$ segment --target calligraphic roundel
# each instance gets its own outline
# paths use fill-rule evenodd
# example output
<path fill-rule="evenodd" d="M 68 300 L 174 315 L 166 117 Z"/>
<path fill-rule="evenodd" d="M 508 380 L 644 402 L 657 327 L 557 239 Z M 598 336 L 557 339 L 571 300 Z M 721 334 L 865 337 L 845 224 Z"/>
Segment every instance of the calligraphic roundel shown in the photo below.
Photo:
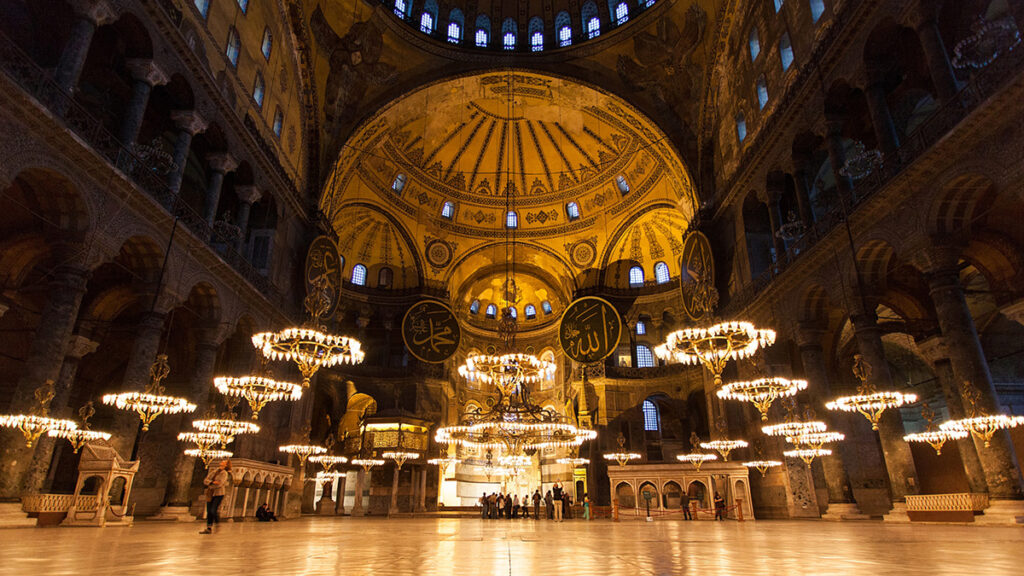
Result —
<path fill-rule="evenodd" d="M 693 230 L 684 236 L 681 259 L 681 285 L 683 309 L 691 321 L 699 321 L 711 315 L 718 302 L 718 295 L 714 285 L 715 269 L 713 256 L 709 239 L 701 231 Z"/>
<path fill-rule="evenodd" d="M 583 297 L 572 302 L 565 310 L 561 318 L 558 335 L 560 344 L 566 355 L 575 361 L 585 364 L 599 362 L 611 354 L 619 344 L 622 327 L 620 316 L 616 309 L 606 300 L 595 297 Z"/>
<path fill-rule="evenodd" d="M 441 363 L 451 357 L 458 349 L 461 338 L 461 329 L 456 317 L 450 308 L 443 303 L 433 300 L 423 300 L 413 305 L 406 313 L 402 322 L 402 334 L 405 345 L 412 355 L 421 361 L 429 363 Z"/>
<path fill-rule="evenodd" d="M 314 239 L 307 253 L 305 265 L 305 280 L 307 295 L 317 290 L 317 285 L 321 286 L 330 302 L 329 307 L 324 313 L 323 317 L 328 317 L 333 314 L 337 307 L 339 300 L 339 293 L 342 281 L 342 259 L 336 244 L 329 236 L 321 235 Z"/>

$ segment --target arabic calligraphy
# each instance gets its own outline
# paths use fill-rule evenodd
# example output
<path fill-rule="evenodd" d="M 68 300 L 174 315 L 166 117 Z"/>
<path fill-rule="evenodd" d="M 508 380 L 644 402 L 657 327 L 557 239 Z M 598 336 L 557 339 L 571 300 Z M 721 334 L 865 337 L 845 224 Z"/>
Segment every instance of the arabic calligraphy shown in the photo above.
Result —
<path fill-rule="evenodd" d="M 422 361 L 430 363 L 437 363 L 445 361 L 457 351 L 461 338 L 461 330 L 457 320 L 450 308 L 439 302 L 431 300 L 423 300 L 408 310 L 402 322 L 402 333 L 405 344 L 413 356 Z"/>
<path fill-rule="evenodd" d="M 307 294 L 311 294 L 315 291 L 322 291 L 329 302 L 323 315 L 328 316 L 332 314 L 338 303 L 338 291 L 341 284 L 342 272 L 342 260 L 336 245 L 332 239 L 326 236 L 318 236 L 312 243 L 307 253 L 305 272 L 305 278 Z"/>
<path fill-rule="evenodd" d="M 612 353 L 619 344 L 621 332 L 621 321 L 618 313 L 612 305 L 603 299 L 595 297 L 584 297 L 573 302 L 563 313 L 559 329 L 559 340 L 564 352 L 573 360 L 586 364 L 600 361 Z"/>
<path fill-rule="evenodd" d="M 717 306 L 719 297 L 718 292 L 714 285 L 714 263 L 709 239 L 702 233 L 696 230 L 691 232 L 683 239 L 681 287 L 684 311 L 691 320 L 699 321 L 712 313 Z"/>

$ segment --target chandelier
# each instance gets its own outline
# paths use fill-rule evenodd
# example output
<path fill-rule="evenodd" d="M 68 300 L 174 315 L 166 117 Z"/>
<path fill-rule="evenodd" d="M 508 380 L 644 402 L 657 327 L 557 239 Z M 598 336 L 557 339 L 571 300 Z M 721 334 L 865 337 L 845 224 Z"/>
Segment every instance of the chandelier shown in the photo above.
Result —
<path fill-rule="evenodd" d="M 871 372 L 871 365 L 859 354 L 854 355 L 853 373 L 861 383 L 857 389 L 857 395 L 841 397 L 825 404 L 826 408 L 833 411 L 858 412 L 865 416 L 871 423 L 873 430 L 878 430 L 878 423 L 883 412 L 887 409 L 898 408 L 906 404 L 915 402 L 917 398 L 916 394 L 891 391 L 877 392 L 873 383 L 868 382 Z"/>
<path fill-rule="evenodd" d="M 300 464 L 304 465 L 307 459 L 311 456 L 323 454 L 327 453 L 327 449 L 321 446 L 305 444 L 293 444 L 289 445 L 280 446 L 279 451 L 293 455 L 298 457 Z"/>
<path fill-rule="evenodd" d="M 348 475 L 344 472 L 338 471 L 318 471 L 314 477 L 307 479 L 307 481 L 324 482 L 336 482 L 346 477 Z"/>
<path fill-rule="evenodd" d="M 370 469 L 376 466 L 384 465 L 386 461 L 381 459 L 365 458 L 358 458 L 350 460 L 352 464 L 362 467 L 365 473 L 369 473 Z"/>
<path fill-rule="evenodd" d="M 233 456 L 233 452 L 225 450 L 206 448 L 185 449 L 183 453 L 187 456 L 198 458 L 203 462 L 204 466 L 208 467 L 213 460 L 227 459 Z"/>
<path fill-rule="evenodd" d="M 459 464 L 463 461 L 456 457 L 441 457 L 437 458 L 428 459 L 427 463 L 431 465 L 437 465 L 442 475 L 445 474 L 449 466 Z"/>
<path fill-rule="evenodd" d="M 48 418 L 48 407 L 54 396 L 53 380 L 48 380 L 37 389 L 34 394 L 36 402 L 31 414 L 0 415 L 0 426 L 14 428 L 20 431 L 26 439 L 26 447 L 31 448 L 35 442 L 42 434 L 60 430 L 75 430 L 79 426 L 72 420 Z"/>
<path fill-rule="evenodd" d="M 335 466 L 347 463 L 349 461 L 347 457 L 343 456 L 324 454 L 317 455 L 309 456 L 309 461 L 321 465 L 326 472 L 331 472 Z"/>
<path fill-rule="evenodd" d="M 798 458 L 804 461 L 808 468 L 810 468 L 813 461 L 816 457 L 821 457 L 831 455 L 832 453 L 831 449 L 817 448 L 796 448 L 798 449 L 787 450 L 782 453 L 787 457 Z"/>
<path fill-rule="evenodd" d="M 458 373 L 463 377 L 471 381 L 494 385 L 506 395 L 512 394 L 520 385 L 533 384 L 553 379 L 557 368 L 553 362 L 542 360 L 531 354 L 512 353 L 497 355 L 470 354 L 464 364 L 458 368 Z"/>
<path fill-rule="evenodd" d="M 71 444 L 73 448 L 73 453 L 77 454 L 85 444 L 98 440 L 108 440 L 112 437 L 110 433 L 95 431 L 89 429 L 89 420 L 95 413 L 95 409 L 92 402 L 90 401 L 80 408 L 79 413 L 82 420 L 82 428 L 69 429 L 67 428 L 53 428 L 48 431 L 48 436 L 54 438 L 62 438 L 68 440 Z"/>
<path fill-rule="evenodd" d="M 780 437 L 795 437 L 802 436 L 807 434 L 825 432 L 827 429 L 826 423 L 819 421 L 789 421 L 781 423 L 762 427 L 763 433 L 769 436 Z"/>
<path fill-rule="evenodd" d="M 419 460 L 420 454 L 415 452 L 399 451 L 389 451 L 381 454 L 382 457 L 386 459 L 393 460 L 399 470 L 403 467 L 404 463 L 409 460 Z"/>
<path fill-rule="evenodd" d="M 302 386 L 291 382 L 278 381 L 265 376 L 244 376 L 242 377 L 218 377 L 214 379 L 215 386 L 223 395 L 243 398 L 247 401 L 252 413 L 253 420 L 258 420 L 260 411 L 270 402 L 285 399 L 298 402 L 302 395 Z"/>
<path fill-rule="evenodd" d="M 201 450 L 208 450 L 218 444 L 225 446 L 229 441 L 225 437 L 218 433 L 204 432 L 183 432 L 178 434 L 177 439 L 183 442 L 189 442 L 194 444 Z"/>
<path fill-rule="evenodd" d="M 807 447 L 818 449 L 822 448 L 824 444 L 838 442 L 844 440 L 845 436 L 843 433 L 826 431 L 824 432 L 813 432 L 792 436 L 787 436 L 786 441 L 795 445 L 796 448 Z"/>
<path fill-rule="evenodd" d="M 1002 54 L 1013 50 L 1021 41 L 1021 35 L 1011 16 L 1006 17 L 993 21 L 988 21 L 983 15 L 972 27 L 974 33 L 957 43 L 953 49 L 954 55 L 951 64 L 958 69 L 974 68 L 979 69 L 987 66 Z"/>
<path fill-rule="evenodd" d="M 166 354 L 159 354 L 150 369 L 151 381 L 144 392 L 128 392 L 116 394 L 109 394 L 102 397 L 103 403 L 123 410 L 136 412 L 141 420 L 143 431 L 148 431 L 150 424 L 159 416 L 164 414 L 171 415 L 186 412 L 190 413 L 196 410 L 196 405 L 183 398 L 164 395 L 165 389 L 161 382 L 171 373 Z"/>
<path fill-rule="evenodd" d="M 310 321 L 306 326 L 288 328 L 279 332 L 265 332 L 254 334 L 251 339 L 255 347 L 268 359 L 291 361 L 297 365 L 303 377 L 302 387 L 308 387 L 311 379 L 321 367 L 329 367 L 341 364 L 357 364 L 363 361 L 365 355 L 358 340 L 326 333 L 326 327 L 321 324 L 321 318 L 330 308 L 331 300 L 328 294 L 327 279 L 322 277 L 313 283 L 314 288 L 304 300 L 304 306 L 310 316 Z"/>
<path fill-rule="evenodd" d="M 922 402 L 922 417 L 927 421 L 927 427 L 924 432 L 908 434 L 903 437 L 905 442 L 927 443 L 936 451 L 936 455 L 941 455 L 941 450 L 943 446 L 947 441 L 964 439 L 971 435 L 967 429 L 961 428 L 944 430 L 937 428 L 934 421 L 936 416 L 935 412 L 928 406 L 927 402 Z"/>
<path fill-rule="evenodd" d="M 707 327 L 687 328 L 669 334 L 665 342 L 655 349 L 656 356 L 666 361 L 687 364 L 701 364 L 711 372 L 714 378 L 715 389 L 722 385 L 721 375 L 728 361 L 750 357 L 759 349 L 774 344 L 776 334 L 773 330 L 759 329 L 749 322 L 731 321 L 717 324 Z"/>
<path fill-rule="evenodd" d="M 625 438 L 621 431 L 617 437 L 617 441 L 619 448 L 618 452 L 606 453 L 603 455 L 604 459 L 611 461 L 616 461 L 620 467 L 626 466 L 631 460 L 638 460 L 642 457 L 641 454 L 634 452 L 629 452 L 625 450 Z"/>
<path fill-rule="evenodd" d="M 962 385 L 962 396 L 966 402 L 967 418 L 945 422 L 939 427 L 940 431 L 967 431 L 983 442 L 985 448 L 989 448 L 992 439 L 997 431 L 1016 427 L 1024 425 L 1024 416 L 1013 416 L 1001 414 L 986 414 L 980 409 L 981 394 L 979 390 L 969 382 L 965 381 Z"/>
<path fill-rule="evenodd" d="M 776 399 L 793 396 L 808 387 L 808 382 L 804 380 L 790 380 L 778 377 L 768 377 L 750 381 L 730 382 L 717 391 L 717 397 L 724 399 L 746 401 L 753 403 L 760 413 L 762 421 L 767 421 L 769 408 Z"/>
<path fill-rule="evenodd" d="M 717 455 L 709 453 L 705 453 L 695 452 L 696 453 L 679 454 L 676 456 L 677 460 L 689 463 L 693 465 L 697 471 L 699 471 L 703 463 L 719 459 Z"/>
<path fill-rule="evenodd" d="M 568 457 L 564 458 L 560 458 L 555 461 L 559 464 L 570 465 L 576 467 L 580 467 L 585 466 L 590 464 L 590 460 L 586 458 L 576 457 Z"/>
<path fill-rule="evenodd" d="M 795 212 L 791 210 L 787 215 L 787 221 L 779 226 L 775 234 L 776 237 L 786 242 L 791 242 L 797 240 L 806 233 L 807 229 L 805 223 L 799 220 Z"/>
<path fill-rule="evenodd" d="M 782 462 L 775 460 L 755 460 L 753 461 L 747 461 L 742 463 L 742 465 L 748 468 L 754 468 L 758 470 L 763 478 L 769 468 L 782 466 Z"/>
<path fill-rule="evenodd" d="M 706 450 L 713 450 L 717 451 L 722 455 L 723 461 L 728 461 L 728 458 L 731 451 L 740 448 L 746 448 L 749 444 L 743 440 L 715 440 L 708 442 L 700 442 L 700 447 Z"/>
<path fill-rule="evenodd" d="M 222 448 L 233 441 L 235 437 L 241 434 L 254 434 L 259 433 L 260 427 L 253 422 L 241 421 L 236 420 L 230 417 L 223 417 L 221 418 L 211 418 L 193 421 L 193 427 L 200 432 L 219 435 Z M 223 416 L 234 416 L 229 413 Z"/>
<path fill-rule="evenodd" d="M 877 149 L 867 150 L 863 142 L 855 141 L 852 146 L 851 152 L 843 165 L 839 170 L 840 174 L 855 181 L 860 180 L 868 176 L 883 164 L 883 157 L 881 152 Z"/>

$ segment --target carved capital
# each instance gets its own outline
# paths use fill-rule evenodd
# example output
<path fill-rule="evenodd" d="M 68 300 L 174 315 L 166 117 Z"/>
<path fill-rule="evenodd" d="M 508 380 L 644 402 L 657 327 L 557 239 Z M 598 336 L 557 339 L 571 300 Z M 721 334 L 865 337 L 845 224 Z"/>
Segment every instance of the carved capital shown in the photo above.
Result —
<path fill-rule="evenodd" d="M 118 13 L 112 4 L 107 0 L 71 0 L 70 3 L 75 14 L 88 20 L 98 27 L 115 21 L 118 17 Z"/>
<path fill-rule="evenodd" d="M 131 59 L 126 62 L 127 67 L 134 79 L 144 82 L 150 86 L 166 85 L 169 81 L 169 76 L 158 66 L 154 60 L 148 59 Z"/>
<path fill-rule="evenodd" d="M 83 336 L 79 335 L 73 335 L 69 337 L 67 349 L 64 356 L 75 359 L 80 359 L 89 354 L 93 353 L 98 349 L 99 343 Z"/>
<path fill-rule="evenodd" d="M 211 169 L 225 174 L 234 171 L 238 165 L 238 161 L 228 153 L 217 153 L 208 156 L 207 159 L 209 165 Z"/>
<path fill-rule="evenodd" d="M 243 186 L 235 186 L 235 192 L 240 201 L 252 205 L 261 199 L 263 195 L 262 191 L 255 185 L 247 185 Z"/>
<path fill-rule="evenodd" d="M 187 132 L 193 136 L 206 130 L 208 126 L 208 122 L 195 110 L 176 110 L 171 112 L 171 118 L 177 128 Z"/>
<path fill-rule="evenodd" d="M 945 273 L 958 273 L 958 266 L 963 247 L 953 243 L 941 242 L 927 247 L 914 253 L 912 261 L 922 272 L 928 275 L 935 275 Z"/>

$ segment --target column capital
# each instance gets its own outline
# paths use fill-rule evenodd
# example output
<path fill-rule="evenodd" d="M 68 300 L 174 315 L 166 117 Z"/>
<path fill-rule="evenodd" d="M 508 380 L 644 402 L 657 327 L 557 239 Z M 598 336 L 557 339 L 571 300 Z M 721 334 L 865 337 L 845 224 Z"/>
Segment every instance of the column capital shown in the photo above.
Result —
<path fill-rule="evenodd" d="M 91 276 L 91 271 L 70 265 L 63 265 L 58 267 L 54 270 L 50 279 L 50 284 L 52 289 L 61 290 L 78 290 L 84 292 L 88 281 Z"/>
<path fill-rule="evenodd" d="M 930 245 L 921 250 L 917 250 L 912 258 L 913 263 L 926 275 L 936 275 L 944 273 L 954 273 L 958 274 L 960 257 L 962 253 L 962 247 L 956 244 L 948 242 L 943 242 Z"/>
<path fill-rule="evenodd" d="M 230 153 L 216 153 L 208 156 L 207 157 L 208 164 L 212 170 L 226 174 L 233 171 L 237 168 L 238 162 Z"/>
<path fill-rule="evenodd" d="M 235 186 L 235 192 L 238 198 L 244 203 L 253 204 L 259 201 L 263 195 L 262 191 L 255 185 L 246 185 L 242 186 Z"/>
<path fill-rule="evenodd" d="M 944 338 L 940 336 L 933 336 L 924 340 L 915 342 L 918 350 L 921 354 L 930 364 L 934 365 L 940 362 L 949 360 L 949 353 L 948 346 Z"/>
<path fill-rule="evenodd" d="M 163 85 L 169 83 L 169 77 L 157 63 L 151 59 L 130 59 L 125 63 L 128 69 L 134 79 L 141 81 L 151 86 Z"/>
<path fill-rule="evenodd" d="M 198 133 L 203 132 L 207 129 L 208 123 L 196 110 L 176 110 L 171 112 L 171 118 L 177 128 L 188 133 L 193 136 Z"/>
<path fill-rule="evenodd" d="M 113 5 L 107 0 L 71 0 L 70 3 L 75 14 L 88 20 L 97 27 L 110 23 L 116 20 L 119 15 Z"/>
<path fill-rule="evenodd" d="M 64 356 L 78 360 L 89 354 L 93 353 L 98 349 L 99 343 L 81 335 L 71 335 L 68 340 L 68 346 Z"/>

